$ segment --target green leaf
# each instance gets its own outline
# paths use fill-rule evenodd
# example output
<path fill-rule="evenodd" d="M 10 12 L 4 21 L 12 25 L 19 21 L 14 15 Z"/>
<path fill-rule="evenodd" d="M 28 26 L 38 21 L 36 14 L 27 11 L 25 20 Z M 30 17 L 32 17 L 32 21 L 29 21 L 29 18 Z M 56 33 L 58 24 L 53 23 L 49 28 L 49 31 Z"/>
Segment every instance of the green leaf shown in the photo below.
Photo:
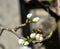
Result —
<path fill-rule="evenodd" d="M 51 0 L 46 0 L 50 3 L 53 1 Z"/>
<path fill-rule="evenodd" d="M 32 40 L 28 35 L 25 41 L 28 41 L 30 43 Z"/>
<path fill-rule="evenodd" d="M 50 32 L 49 36 L 48 34 L 48 38 L 50 38 L 52 36 L 53 32 Z"/>

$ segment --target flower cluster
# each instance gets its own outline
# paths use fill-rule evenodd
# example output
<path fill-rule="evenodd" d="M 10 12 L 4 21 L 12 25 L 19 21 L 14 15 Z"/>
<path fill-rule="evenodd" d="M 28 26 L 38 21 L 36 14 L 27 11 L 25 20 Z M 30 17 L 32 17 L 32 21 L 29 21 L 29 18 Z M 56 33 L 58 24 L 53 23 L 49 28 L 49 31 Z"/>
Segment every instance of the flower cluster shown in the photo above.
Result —
<path fill-rule="evenodd" d="M 42 42 L 44 39 L 42 34 L 32 33 L 31 32 L 30 36 L 26 36 L 28 37 L 24 40 L 25 39 L 19 39 L 18 42 L 20 45 L 25 45 L 26 46 L 30 44 L 31 42 L 35 41 Z M 46 37 L 49 38 L 52 36 L 53 32 L 49 32 L 51 33 Z"/>
<path fill-rule="evenodd" d="M 25 40 L 21 39 L 18 40 L 18 43 L 21 45 L 29 45 L 29 43 L 30 43 L 35 40 L 35 41 L 39 41 L 39 42 L 43 41 L 43 37 L 42 34 L 31 33 L 29 38 L 29 35 Z"/>
<path fill-rule="evenodd" d="M 20 45 L 26 45 L 26 46 L 30 44 L 31 42 L 35 41 L 42 42 L 44 39 L 43 34 L 35 33 L 36 32 L 32 33 L 31 32 L 30 36 L 26 36 L 28 37 L 24 40 L 25 39 L 19 39 L 18 42 Z M 28 21 L 26 22 L 31 22 L 35 23 L 39 21 L 40 18 L 38 17 L 36 17 L 32 19 L 32 13 L 30 13 L 27 15 L 27 19 Z M 46 37 L 49 38 L 52 36 L 52 32 Z"/>
<path fill-rule="evenodd" d="M 43 37 L 42 34 L 31 33 L 30 38 L 33 39 L 34 39 L 40 42 L 43 41 Z"/>
<path fill-rule="evenodd" d="M 35 38 L 35 34 L 36 36 L 36 40 L 37 38 L 37 36 L 40 40 L 41 38 L 38 37 L 38 34 L 37 35 L 35 33 L 33 33 L 29 36 L 31 37 L 27 37 L 26 40 L 20 39 L 18 41 L 19 44 L 25 45 L 29 45 L 29 44 L 32 40 L 32 38 Z M 40 18 L 38 17 L 36 17 L 32 19 L 32 15 L 33 17 L 32 13 L 28 13 L 30 14 L 27 14 L 27 22 L 31 22 L 32 23 L 33 22 L 34 23 L 38 22 Z M 39 34 L 39 36 L 40 36 L 40 35 Z"/>
<path fill-rule="evenodd" d="M 36 17 L 31 20 L 32 16 L 33 16 L 32 13 L 30 13 L 27 15 L 27 19 L 29 19 L 29 21 L 34 22 L 32 23 L 38 22 L 40 18 L 38 17 Z"/>

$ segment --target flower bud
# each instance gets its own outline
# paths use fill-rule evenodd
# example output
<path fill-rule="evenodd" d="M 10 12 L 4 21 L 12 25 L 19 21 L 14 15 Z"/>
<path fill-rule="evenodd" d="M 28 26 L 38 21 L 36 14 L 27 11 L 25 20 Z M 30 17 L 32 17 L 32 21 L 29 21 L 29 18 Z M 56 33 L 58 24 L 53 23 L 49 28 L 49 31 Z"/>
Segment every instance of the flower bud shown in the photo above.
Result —
<path fill-rule="evenodd" d="M 40 42 L 43 41 L 43 37 L 41 35 L 39 40 Z"/>
<path fill-rule="evenodd" d="M 38 22 L 40 18 L 38 17 L 34 17 L 36 18 L 33 18 L 32 22 Z"/>
<path fill-rule="evenodd" d="M 36 40 L 39 40 L 40 36 L 40 34 L 37 34 L 36 36 Z"/>
<path fill-rule="evenodd" d="M 30 36 L 33 40 L 34 39 L 36 35 L 36 33 L 31 33 Z"/>
<path fill-rule="evenodd" d="M 30 14 L 27 14 L 27 18 L 30 19 L 32 17 L 32 13 L 28 13 Z"/>
<path fill-rule="evenodd" d="M 24 46 L 20 46 L 20 49 L 33 49 L 30 47 L 26 46 L 22 45 Z"/>
<path fill-rule="evenodd" d="M 23 39 L 19 39 L 18 42 L 20 44 L 24 44 L 24 40 Z"/>
<path fill-rule="evenodd" d="M 29 45 L 29 42 L 27 41 L 25 41 L 24 45 Z"/>

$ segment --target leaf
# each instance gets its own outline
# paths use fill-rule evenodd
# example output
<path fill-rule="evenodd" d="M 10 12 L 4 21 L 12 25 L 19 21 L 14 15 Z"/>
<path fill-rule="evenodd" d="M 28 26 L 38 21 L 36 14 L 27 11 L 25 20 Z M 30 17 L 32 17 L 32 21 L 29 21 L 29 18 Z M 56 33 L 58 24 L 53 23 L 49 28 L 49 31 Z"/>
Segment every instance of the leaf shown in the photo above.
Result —
<path fill-rule="evenodd" d="M 50 3 L 53 1 L 51 0 L 46 0 Z"/>
<path fill-rule="evenodd" d="M 25 41 L 28 41 L 30 43 L 32 40 L 28 35 Z"/>
<path fill-rule="evenodd" d="M 48 38 L 50 38 L 52 36 L 53 32 L 50 32 L 49 36 L 48 34 Z"/>

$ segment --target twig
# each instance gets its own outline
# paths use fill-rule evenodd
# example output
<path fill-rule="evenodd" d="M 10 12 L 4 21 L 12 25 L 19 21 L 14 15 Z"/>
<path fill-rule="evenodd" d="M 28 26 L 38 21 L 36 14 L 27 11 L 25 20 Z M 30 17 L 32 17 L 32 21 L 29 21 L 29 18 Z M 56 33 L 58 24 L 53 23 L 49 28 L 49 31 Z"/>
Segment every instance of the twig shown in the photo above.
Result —
<path fill-rule="evenodd" d="M 26 23 L 22 24 L 20 26 L 13 28 L 6 28 L 2 26 L 3 27 L 0 27 L 1 30 L 0 37 L 5 29 L 6 30 L 9 31 L 15 35 L 19 38 L 20 38 L 16 33 L 17 30 L 27 25 Z"/>
<path fill-rule="evenodd" d="M 27 25 L 25 22 L 24 24 L 22 24 L 19 26 L 14 28 L 15 32 L 16 31 L 21 28 Z"/>

